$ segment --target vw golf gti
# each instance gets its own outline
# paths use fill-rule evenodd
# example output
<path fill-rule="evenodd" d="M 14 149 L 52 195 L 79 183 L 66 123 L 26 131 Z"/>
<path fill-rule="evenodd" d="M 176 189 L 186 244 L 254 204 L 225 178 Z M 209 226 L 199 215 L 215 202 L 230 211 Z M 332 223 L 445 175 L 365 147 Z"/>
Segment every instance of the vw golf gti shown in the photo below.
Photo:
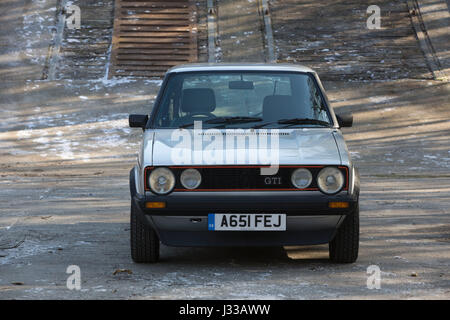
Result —
<path fill-rule="evenodd" d="M 129 126 L 143 129 L 143 139 L 136 164 L 130 173 L 131 211 L 131 255 L 134 262 L 155 262 L 159 259 L 160 243 L 170 246 L 278 246 L 324 244 L 329 243 L 329 255 L 332 262 L 351 263 L 357 259 L 359 243 L 359 175 L 351 160 L 340 128 L 352 126 L 353 118 L 350 114 L 335 115 L 317 74 L 311 69 L 303 66 L 284 64 L 188 64 L 172 68 L 166 74 L 152 110 L 146 115 L 129 115 Z"/>

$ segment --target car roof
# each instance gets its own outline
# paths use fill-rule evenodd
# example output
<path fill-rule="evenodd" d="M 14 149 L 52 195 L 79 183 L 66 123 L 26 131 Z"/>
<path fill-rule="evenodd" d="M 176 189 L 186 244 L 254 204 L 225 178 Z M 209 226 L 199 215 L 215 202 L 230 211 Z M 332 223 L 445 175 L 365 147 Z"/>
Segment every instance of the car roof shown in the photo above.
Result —
<path fill-rule="evenodd" d="M 173 67 L 166 72 L 169 73 L 189 72 L 200 71 L 279 71 L 302 72 L 315 73 L 315 71 L 308 67 L 300 65 L 281 63 L 283 64 L 267 63 L 193 63 L 189 64 L 184 64 Z"/>

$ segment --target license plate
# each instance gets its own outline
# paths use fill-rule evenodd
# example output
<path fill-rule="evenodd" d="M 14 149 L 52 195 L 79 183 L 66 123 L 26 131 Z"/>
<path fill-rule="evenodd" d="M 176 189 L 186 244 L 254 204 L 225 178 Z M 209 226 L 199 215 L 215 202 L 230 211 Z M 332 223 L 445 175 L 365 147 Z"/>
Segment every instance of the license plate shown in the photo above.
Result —
<path fill-rule="evenodd" d="M 208 215 L 208 230 L 215 231 L 286 231 L 286 214 L 232 214 L 213 213 Z"/>

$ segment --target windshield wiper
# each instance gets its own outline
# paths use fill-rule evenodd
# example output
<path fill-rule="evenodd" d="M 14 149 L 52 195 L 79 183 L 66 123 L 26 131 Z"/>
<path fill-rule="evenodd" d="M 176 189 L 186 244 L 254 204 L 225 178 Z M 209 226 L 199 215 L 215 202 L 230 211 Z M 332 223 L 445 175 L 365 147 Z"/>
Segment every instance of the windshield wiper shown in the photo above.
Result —
<path fill-rule="evenodd" d="M 227 123 L 231 124 L 236 123 L 255 122 L 262 121 L 263 119 L 259 117 L 238 116 L 233 117 L 220 117 L 209 120 L 208 123 Z"/>
<path fill-rule="evenodd" d="M 268 122 L 252 127 L 254 129 L 262 128 L 263 127 L 272 124 L 276 123 L 279 124 L 286 124 L 288 125 L 283 127 L 287 127 L 291 125 L 302 124 L 309 124 L 325 126 L 329 127 L 330 125 L 328 122 L 320 120 L 307 118 L 293 118 L 291 119 L 281 119 L 275 122 Z"/>
<path fill-rule="evenodd" d="M 250 117 L 237 116 L 233 117 L 220 117 L 202 121 L 203 123 L 216 124 L 231 124 L 238 123 L 255 122 L 262 121 L 263 119 L 259 117 Z M 194 125 L 194 123 L 190 123 L 179 126 L 179 128 L 184 128 L 189 127 Z"/>
<path fill-rule="evenodd" d="M 278 124 L 285 124 L 289 125 L 284 127 L 287 127 L 291 125 L 302 124 L 311 124 L 325 126 L 329 127 L 330 125 L 328 122 L 320 120 L 307 118 L 294 118 L 290 119 L 282 119 L 277 121 Z"/>

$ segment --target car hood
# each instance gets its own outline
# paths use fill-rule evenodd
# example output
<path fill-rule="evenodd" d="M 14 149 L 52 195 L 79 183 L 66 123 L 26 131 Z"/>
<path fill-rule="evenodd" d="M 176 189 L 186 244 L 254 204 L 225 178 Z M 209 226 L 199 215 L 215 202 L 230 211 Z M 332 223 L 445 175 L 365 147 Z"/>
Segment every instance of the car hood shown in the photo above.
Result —
<path fill-rule="evenodd" d="M 211 129 L 202 131 L 171 129 L 159 129 L 154 131 L 153 143 L 146 143 L 143 151 L 146 165 L 162 166 L 177 165 L 258 165 L 277 164 L 273 161 L 278 158 L 280 165 L 341 165 L 341 160 L 338 148 L 333 133 L 333 129 L 325 128 L 304 128 L 302 129 L 262 130 L 229 132 L 226 139 L 225 134 L 226 130 Z M 252 138 L 259 143 L 259 148 L 250 142 Z M 271 147 L 279 152 L 271 152 Z"/>

